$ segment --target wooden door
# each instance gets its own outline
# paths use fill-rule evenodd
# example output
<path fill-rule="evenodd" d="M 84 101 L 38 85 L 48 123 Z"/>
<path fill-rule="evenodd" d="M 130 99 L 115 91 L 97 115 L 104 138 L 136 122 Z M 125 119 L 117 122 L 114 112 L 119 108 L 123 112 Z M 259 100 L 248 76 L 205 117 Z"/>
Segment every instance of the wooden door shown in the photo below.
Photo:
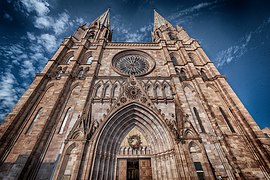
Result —
<path fill-rule="evenodd" d="M 127 176 L 127 160 L 125 159 L 119 159 L 118 164 L 119 162 L 118 173 L 118 180 L 126 180 Z"/>
<path fill-rule="evenodd" d="M 140 159 L 139 162 L 140 170 L 139 168 L 140 176 L 140 180 L 152 180 L 151 162 L 151 159 Z"/>

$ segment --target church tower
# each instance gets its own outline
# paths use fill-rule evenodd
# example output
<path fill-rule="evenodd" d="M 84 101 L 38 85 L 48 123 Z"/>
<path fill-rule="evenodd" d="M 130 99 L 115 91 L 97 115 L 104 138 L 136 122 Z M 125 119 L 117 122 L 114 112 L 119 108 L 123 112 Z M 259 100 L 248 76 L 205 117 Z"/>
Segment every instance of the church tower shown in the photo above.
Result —
<path fill-rule="evenodd" d="M 30 86 L 0 127 L 0 179 L 48 179 L 135 180 L 166 179 L 170 180 L 189 179 L 270 179 L 270 140 L 266 137 L 228 84 L 225 77 L 221 75 L 205 53 L 197 40 L 190 38 L 186 31 L 180 26 L 175 27 L 154 10 L 154 28 L 152 34 L 152 43 L 111 42 L 112 34 L 110 27 L 110 11 L 108 10 L 89 25 L 81 25 L 73 35 L 64 39 L 56 53 L 48 62 L 42 72 L 38 73 Z"/>

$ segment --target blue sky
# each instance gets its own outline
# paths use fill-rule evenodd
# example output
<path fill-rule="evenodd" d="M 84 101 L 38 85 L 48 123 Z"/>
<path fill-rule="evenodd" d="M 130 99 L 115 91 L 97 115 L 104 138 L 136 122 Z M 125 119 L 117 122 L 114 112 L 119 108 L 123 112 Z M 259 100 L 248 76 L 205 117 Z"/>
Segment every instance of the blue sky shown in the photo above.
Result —
<path fill-rule="evenodd" d="M 153 8 L 174 25 L 180 25 L 194 38 L 200 42 L 205 52 L 218 68 L 221 73 L 226 76 L 229 83 L 261 128 L 270 127 L 270 94 L 268 90 L 270 86 L 270 36 L 270 20 L 269 1 L 257 0 L 252 1 L 246 0 L 217 0 L 213 1 L 207 0 L 191 0 L 187 1 L 179 0 L 166 1 L 156 0 L 88 0 L 52 0 L 48 1 L 28 0 L 1 0 L 0 5 L 0 59 L 1 63 L 0 70 L 0 122 L 4 119 L 33 80 L 35 73 L 39 73 L 55 52 L 64 37 L 70 36 L 80 24 L 91 22 L 108 8 L 111 8 L 111 26 L 113 30 L 113 41 L 146 42 L 151 41 L 151 32 L 153 28 Z"/>

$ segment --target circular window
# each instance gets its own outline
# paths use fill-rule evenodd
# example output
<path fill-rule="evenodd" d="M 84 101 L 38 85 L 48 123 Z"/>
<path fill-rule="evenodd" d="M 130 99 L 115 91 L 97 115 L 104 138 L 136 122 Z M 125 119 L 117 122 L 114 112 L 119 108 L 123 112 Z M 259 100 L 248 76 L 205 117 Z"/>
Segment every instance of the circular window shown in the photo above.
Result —
<path fill-rule="evenodd" d="M 152 59 L 149 55 L 139 51 L 125 51 L 120 53 L 115 56 L 112 62 L 112 64 L 115 69 L 119 74 L 128 76 L 130 75 L 139 76 L 147 74 L 154 66 L 155 65 L 153 60 Z"/>

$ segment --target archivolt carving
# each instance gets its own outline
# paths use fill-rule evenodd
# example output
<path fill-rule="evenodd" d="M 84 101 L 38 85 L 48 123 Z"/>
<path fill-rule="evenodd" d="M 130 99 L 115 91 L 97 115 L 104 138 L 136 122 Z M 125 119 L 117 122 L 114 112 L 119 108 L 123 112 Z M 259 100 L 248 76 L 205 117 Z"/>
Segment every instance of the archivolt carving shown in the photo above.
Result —
<path fill-rule="evenodd" d="M 124 81 L 105 80 L 101 80 L 96 83 L 96 84 L 94 88 L 93 98 L 98 99 L 117 99 L 122 91 L 124 86 L 126 82 Z M 162 81 L 158 81 L 151 80 L 144 82 L 143 81 L 140 83 L 143 88 L 147 94 L 151 99 L 172 99 L 174 94 L 171 87 L 170 82 L 166 80 Z M 136 99 L 132 94 L 128 94 L 129 98 L 134 98 Z M 133 86 L 132 83 L 131 81 L 131 85 Z"/>
<path fill-rule="evenodd" d="M 103 122 L 107 122 L 100 127 L 99 126 L 96 136 L 98 136 L 95 146 L 92 147 L 96 148 L 93 152 L 98 152 L 95 156 L 92 175 L 89 179 L 113 179 L 113 175 L 115 167 L 115 161 L 116 155 L 119 151 L 123 153 L 137 153 L 128 150 L 130 149 L 120 149 L 120 144 L 116 142 L 122 142 L 125 137 L 129 131 L 135 127 L 143 134 L 151 149 L 150 153 L 158 155 L 160 154 L 165 155 L 172 152 L 173 144 L 170 134 L 160 119 L 147 108 L 143 106 L 136 103 L 132 103 L 125 106 L 120 109 L 111 116 L 108 120 Z M 175 163 L 171 163 L 169 161 L 164 163 L 170 164 L 168 168 L 176 168 Z M 155 172 L 162 173 L 158 166 L 153 166 Z M 110 153 L 110 160 L 105 158 Z M 103 171 L 107 173 L 102 174 L 98 173 L 99 171 Z M 156 158 L 153 158 L 156 164 Z M 142 151 L 142 152 L 149 153 L 146 151 Z M 157 173 L 152 176 L 157 176 Z"/>

